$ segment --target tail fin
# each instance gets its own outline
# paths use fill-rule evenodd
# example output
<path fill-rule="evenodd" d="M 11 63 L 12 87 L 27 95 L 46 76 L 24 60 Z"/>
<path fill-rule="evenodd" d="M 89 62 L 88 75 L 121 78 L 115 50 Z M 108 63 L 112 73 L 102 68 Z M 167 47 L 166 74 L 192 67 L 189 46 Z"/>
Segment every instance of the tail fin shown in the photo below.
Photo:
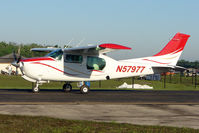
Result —
<path fill-rule="evenodd" d="M 182 51 L 183 50 L 185 45 L 187 41 L 190 36 L 190 35 L 183 34 L 181 33 L 177 33 L 169 42 L 160 52 L 153 56 L 159 56 L 169 54 L 174 54 Z"/>
<path fill-rule="evenodd" d="M 189 35 L 184 34 L 180 33 L 177 33 L 169 42 L 161 51 L 153 56 L 144 58 L 143 60 L 155 63 L 156 64 L 175 65 L 174 66 L 176 65 L 179 58 L 189 37 L 191 36 Z"/>

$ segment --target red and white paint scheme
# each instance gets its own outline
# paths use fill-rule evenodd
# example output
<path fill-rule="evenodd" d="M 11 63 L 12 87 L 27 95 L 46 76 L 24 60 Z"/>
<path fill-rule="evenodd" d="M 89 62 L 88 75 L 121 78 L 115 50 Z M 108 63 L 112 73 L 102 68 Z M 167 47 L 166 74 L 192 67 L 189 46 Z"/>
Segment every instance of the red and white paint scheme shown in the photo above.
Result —
<path fill-rule="evenodd" d="M 115 44 L 103 44 L 92 46 L 58 49 L 60 48 L 33 48 L 32 51 L 53 51 L 44 57 L 35 58 L 31 58 L 20 60 L 19 67 L 23 74 L 22 77 L 28 81 L 37 83 L 33 89 L 33 92 L 39 92 L 39 85 L 43 83 L 47 83 L 51 81 L 63 81 L 67 83 L 62 86 L 65 91 L 69 91 L 72 89 L 71 82 L 84 81 L 93 81 L 113 79 L 127 77 L 140 76 L 169 71 L 167 70 L 177 68 L 176 64 L 182 52 L 187 41 L 190 36 L 182 33 L 177 33 L 162 50 L 158 53 L 152 56 L 140 58 L 124 60 L 115 60 L 105 55 L 105 53 L 112 51 L 119 50 L 130 50 L 131 48 Z M 89 91 L 89 87 L 83 84 L 80 89 L 81 93 L 86 93 Z"/>

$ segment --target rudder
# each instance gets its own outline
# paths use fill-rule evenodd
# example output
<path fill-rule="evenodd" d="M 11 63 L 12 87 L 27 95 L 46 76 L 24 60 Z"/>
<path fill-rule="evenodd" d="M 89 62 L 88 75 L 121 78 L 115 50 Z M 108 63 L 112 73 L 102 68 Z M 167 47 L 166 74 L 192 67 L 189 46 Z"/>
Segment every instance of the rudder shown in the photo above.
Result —
<path fill-rule="evenodd" d="M 183 50 L 185 45 L 187 41 L 190 36 L 190 35 L 185 34 L 181 33 L 176 33 L 176 34 L 163 49 L 158 53 L 153 56 L 159 56 L 169 54 L 174 54 L 182 51 Z"/>
<path fill-rule="evenodd" d="M 154 65 L 156 66 L 159 65 L 167 65 L 176 66 L 177 62 L 179 59 L 184 48 L 187 41 L 190 36 L 190 35 L 185 34 L 181 33 L 176 33 L 176 34 L 162 50 L 158 53 L 150 57 L 146 57 L 141 59 L 144 60 L 148 62 L 150 62 Z"/>

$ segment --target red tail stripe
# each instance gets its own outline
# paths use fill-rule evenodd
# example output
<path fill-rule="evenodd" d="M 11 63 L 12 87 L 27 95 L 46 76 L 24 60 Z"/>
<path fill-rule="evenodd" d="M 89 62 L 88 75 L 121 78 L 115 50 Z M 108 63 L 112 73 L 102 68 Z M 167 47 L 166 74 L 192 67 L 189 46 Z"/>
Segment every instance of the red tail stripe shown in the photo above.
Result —
<path fill-rule="evenodd" d="M 173 54 L 175 54 L 182 51 L 183 49 L 181 47 L 180 49 L 172 53 Z"/>
<path fill-rule="evenodd" d="M 177 33 L 172 39 L 160 52 L 153 56 L 159 56 L 169 54 L 174 52 L 180 49 L 181 50 L 183 50 L 185 45 L 187 41 L 190 36 L 190 35 L 183 34 L 181 33 Z"/>

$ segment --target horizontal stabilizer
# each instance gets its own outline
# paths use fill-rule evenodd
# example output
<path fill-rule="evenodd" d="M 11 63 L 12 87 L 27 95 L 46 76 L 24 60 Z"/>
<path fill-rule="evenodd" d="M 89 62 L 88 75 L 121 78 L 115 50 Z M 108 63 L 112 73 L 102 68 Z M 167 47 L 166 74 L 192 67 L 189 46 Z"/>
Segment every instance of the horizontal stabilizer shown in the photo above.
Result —
<path fill-rule="evenodd" d="M 179 66 L 153 66 L 152 68 L 154 72 L 155 73 L 159 73 L 168 72 L 172 70 L 178 71 L 179 73 L 179 71 L 182 72 L 186 70 L 186 68 Z"/>

